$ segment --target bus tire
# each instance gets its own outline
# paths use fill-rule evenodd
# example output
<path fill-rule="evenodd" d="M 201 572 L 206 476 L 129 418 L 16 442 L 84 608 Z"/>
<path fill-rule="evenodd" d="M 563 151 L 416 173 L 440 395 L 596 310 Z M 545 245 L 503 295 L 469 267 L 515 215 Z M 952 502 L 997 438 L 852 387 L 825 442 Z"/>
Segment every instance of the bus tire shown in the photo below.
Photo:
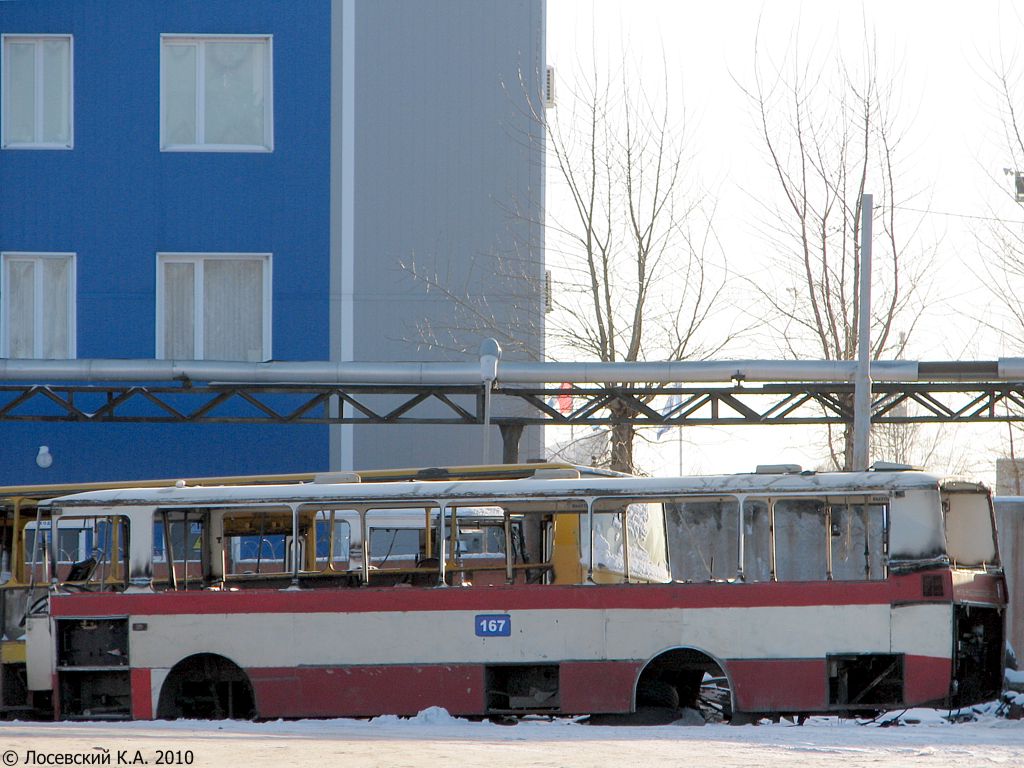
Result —
<path fill-rule="evenodd" d="M 157 719 L 175 719 L 179 718 L 209 720 L 232 719 L 253 719 L 257 714 L 252 686 L 246 673 L 230 660 L 216 654 L 200 653 L 183 659 L 171 669 L 163 685 L 158 701 Z"/>
<path fill-rule="evenodd" d="M 660 707 L 676 710 L 680 708 L 680 698 L 678 690 L 675 686 L 662 680 L 652 679 L 639 681 L 637 688 L 637 706 Z"/>

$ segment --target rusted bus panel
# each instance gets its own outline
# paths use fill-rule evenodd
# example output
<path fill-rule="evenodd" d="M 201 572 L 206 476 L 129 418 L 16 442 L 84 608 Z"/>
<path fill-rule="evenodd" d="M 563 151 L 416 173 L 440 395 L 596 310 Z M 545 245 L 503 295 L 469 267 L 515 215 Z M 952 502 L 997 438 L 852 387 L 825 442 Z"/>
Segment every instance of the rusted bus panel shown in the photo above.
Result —
<path fill-rule="evenodd" d="M 764 660 L 734 659 L 724 664 L 732 686 L 736 709 L 747 712 L 822 712 L 827 710 L 827 673 L 825 658 L 809 659 L 778 659 Z"/>
<path fill-rule="evenodd" d="M 430 706 L 442 706 L 455 715 L 479 715 L 486 711 L 485 666 L 446 664 L 442 665 L 402 665 L 294 667 L 266 667 L 246 669 L 253 686 L 257 709 L 261 717 L 302 717 L 412 715 Z M 827 667 L 824 659 L 769 659 L 765 660 L 736 660 L 725 663 L 739 710 L 750 712 L 828 712 Z M 560 714 L 626 712 L 632 709 L 635 683 L 642 665 L 634 661 L 564 662 L 559 665 Z M 908 656 L 904 700 L 892 703 L 897 706 L 940 704 L 946 699 L 950 677 L 949 663 L 931 658 Z M 133 718 L 150 719 L 156 715 L 152 705 L 157 670 L 132 669 Z"/>
<path fill-rule="evenodd" d="M 336 667 L 264 668 L 248 670 L 253 683 L 257 708 L 262 717 L 369 716 L 388 714 L 412 715 L 430 706 L 442 706 L 453 714 L 478 715 L 486 710 L 485 667 L 480 665 L 450 665 L 387 665 Z M 632 661 L 564 662 L 559 665 L 559 712 L 569 714 L 629 711 L 632 706 L 634 686 L 642 664 Z"/>
<path fill-rule="evenodd" d="M 828 678 L 827 661 L 823 659 L 732 660 L 726 663 L 738 709 L 748 712 L 822 712 L 832 709 L 845 711 L 851 708 L 846 704 L 830 705 L 828 699 Z M 902 657 L 903 671 L 903 694 L 887 704 L 893 707 L 941 705 L 947 701 L 950 689 L 952 670 L 951 660 L 908 654 Z"/>
<path fill-rule="evenodd" d="M 575 662 L 563 662 L 560 666 L 560 698 L 562 711 L 566 713 L 610 713 L 630 711 L 633 701 L 633 688 L 644 664 L 640 662 Z"/>
<path fill-rule="evenodd" d="M 150 720 L 154 718 L 152 678 L 151 670 L 138 668 L 130 670 L 131 700 L 131 718 L 138 720 Z"/>
<path fill-rule="evenodd" d="M 297 717 L 413 715 L 431 706 L 441 706 L 454 715 L 482 714 L 484 710 L 484 668 L 480 665 L 390 665 L 331 667 L 268 667 L 247 669 L 254 691 L 257 709 L 261 717 Z"/>
<path fill-rule="evenodd" d="M 1004 577 L 1000 574 L 987 573 L 972 571 L 952 570 L 951 575 L 953 601 L 957 603 L 968 603 L 1001 606 L 1007 603 L 1007 591 Z"/>
<path fill-rule="evenodd" d="M 908 706 L 943 705 L 949 696 L 952 677 L 952 660 L 948 659 L 910 654 L 905 656 L 904 699 Z"/>

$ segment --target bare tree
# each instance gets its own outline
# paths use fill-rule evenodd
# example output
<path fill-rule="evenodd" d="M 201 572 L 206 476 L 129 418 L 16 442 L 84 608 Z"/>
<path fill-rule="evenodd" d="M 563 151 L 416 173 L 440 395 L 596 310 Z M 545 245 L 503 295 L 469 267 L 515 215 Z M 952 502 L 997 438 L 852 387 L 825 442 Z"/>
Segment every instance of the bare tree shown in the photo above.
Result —
<path fill-rule="evenodd" d="M 617 362 L 706 358 L 721 350 L 737 334 L 727 322 L 713 328 L 725 285 L 725 263 L 712 226 L 713 205 L 697 191 L 681 121 L 673 119 L 681 97 L 672 91 L 666 68 L 662 90 L 652 95 L 630 68 L 605 76 L 595 61 L 586 76 L 562 85 L 558 109 L 546 109 L 529 84 L 539 78 L 521 76 L 509 98 L 527 105 L 529 121 L 543 132 L 549 177 L 544 221 L 529 221 L 531 231 L 543 231 L 547 265 L 555 277 L 551 284 L 539 284 L 533 263 L 516 255 L 489 255 L 481 260 L 481 268 L 494 274 L 504 298 L 520 296 L 518 326 L 498 321 L 487 294 L 468 291 L 469 277 L 441 274 L 409 258 L 403 268 L 429 291 L 441 294 L 454 310 L 447 324 L 424 323 L 416 330 L 420 346 L 441 350 L 458 349 L 466 332 L 491 335 L 513 348 L 523 340 L 523 328 L 546 328 L 546 354 L 551 357 Z M 652 397 L 614 399 L 607 406 L 613 421 L 603 462 L 615 470 L 633 472 L 637 429 L 629 422 Z M 543 305 L 539 297 L 548 291 L 548 314 L 538 316 L 529 308 Z M 508 210 L 510 218 L 521 221 L 531 206 Z M 519 243 L 519 252 L 530 254 L 535 244 Z"/>
<path fill-rule="evenodd" d="M 1019 222 L 1024 211 L 1024 89 L 1022 83 L 1024 68 L 1015 58 L 1008 58 L 1001 53 L 998 60 L 991 68 L 992 84 L 996 102 L 996 112 L 1005 156 L 1003 174 L 990 174 L 999 193 L 999 204 L 994 210 L 989 222 L 988 237 L 979 238 L 979 245 L 985 256 L 981 263 L 988 265 L 989 283 L 1010 322 L 1000 327 L 1009 342 L 1017 348 L 1024 348 L 1024 302 L 1017 287 L 1024 276 L 1024 226 Z"/>
<path fill-rule="evenodd" d="M 629 68 L 605 78 L 595 64 L 587 77 L 574 82 L 556 110 L 537 115 L 544 123 L 555 176 L 550 185 L 547 228 L 549 264 L 561 266 L 553 297 L 555 311 L 548 320 L 551 346 L 579 358 L 610 362 L 705 358 L 721 350 L 736 334 L 727 324 L 714 327 L 725 284 L 725 266 L 712 225 L 713 206 L 696 189 L 681 122 L 672 117 L 681 97 L 672 91 L 666 70 L 661 91 L 651 94 Z M 638 431 L 629 420 L 637 415 L 636 401 L 624 398 L 611 401 L 610 468 L 634 472 L 634 443 Z M 561 195 L 565 206 L 551 203 Z"/>
<path fill-rule="evenodd" d="M 504 252 L 478 255 L 469 260 L 470 269 L 455 270 L 447 261 L 442 271 L 413 255 L 399 262 L 402 269 L 421 289 L 439 300 L 445 311 L 421 316 L 410 330 L 408 339 L 420 348 L 445 357 L 459 358 L 476 352 L 482 338 L 496 338 L 504 352 L 513 352 L 518 359 L 538 360 L 543 358 L 547 285 L 534 247 L 513 247 Z"/>
<path fill-rule="evenodd" d="M 908 226 L 899 213 L 901 137 L 893 107 L 895 100 L 893 81 L 881 78 L 873 44 L 867 44 L 863 61 L 853 68 L 840 52 L 802 55 L 798 40 L 791 41 L 782 60 L 774 63 L 754 41 L 753 86 L 743 88 L 752 103 L 758 132 L 778 194 L 764 198 L 761 233 L 774 255 L 775 284 L 751 283 L 770 306 L 769 325 L 787 356 L 846 360 L 856 359 L 861 305 L 859 296 L 862 196 L 872 192 L 875 198 L 872 283 L 871 356 L 901 355 L 917 320 L 924 260 L 916 241 L 919 223 Z M 848 424 L 838 442 L 829 429 L 828 449 L 833 467 L 848 468 L 852 465 L 852 426 Z M 852 419 L 852 395 L 842 402 Z"/>
<path fill-rule="evenodd" d="M 970 440 L 957 439 L 956 435 L 963 425 L 940 425 L 917 422 L 902 423 L 874 425 L 871 435 L 871 454 L 879 459 L 912 466 L 928 467 L 943 467 L 945 471 L 952 474 L 969 475 L 977 470 Z M 914 411 L 904 407 L 902 415 L 913 415 Z"/>
<path fill-rule="evenodd" d="M 989 65 L 990 79 L 996 108 L 995 114 L 1004 155 L 1003 171 L 989 174 L 998 195 L 984 232 L 978 234 L 979 264 L 984 265 L 988 278 L 987 283 L 995 299 L 998 316 L 983 318 L 982 322 L 1000 335 L 1004 344 L 1011 350 L 1024 351 L 1024 299 L 1019 288 L 1024 277 L 1024 141 L 1024 67 L 1018 59 L 1000 50 L 997 60 Z M 1020 424 L 1008 420 L 1007 429 L 1009 463 L 1002 466 L 1011 468 L 1012 481 L 1018 493 L 1020 489 L 1021 471 L 1017 450 L 1021 429 Z M 1023 409 L 1008 399 L 1005 404 L 1007 418 L 1021 416 Z"/>

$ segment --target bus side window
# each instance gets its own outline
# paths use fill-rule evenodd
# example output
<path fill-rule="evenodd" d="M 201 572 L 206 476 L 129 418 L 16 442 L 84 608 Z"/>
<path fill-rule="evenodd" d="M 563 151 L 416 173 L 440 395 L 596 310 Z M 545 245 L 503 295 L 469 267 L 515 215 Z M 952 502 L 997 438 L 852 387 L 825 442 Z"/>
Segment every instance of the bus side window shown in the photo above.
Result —
<path fill-rule="evenodd" d="M 746 499 L 743 508 L 743 572 L 745 582 L 771 581 L 771 540 L 769 508 L 765 500 Z"/>
<path fill-rule="evenodd" d="M 57 577 L 62 581 L 74 583 L 80 589 L 100 590 L 107 588 L 118 588 L 126 585 L 127 568 L 126 547 L 128 539 L 128 528 L 127 519 L 122 517 L 85 519 L 63 517 L 56 520 Z M 34 531 L 26 528 L 26 559 L 31 558 Z M 40 537 L 39 547 L 45 547 L 51 531 L 44 528 Z M 37 553 L 37 562 L 43 556 Z"/>
<path fill-rule="evenodd" d="M 823 501 L 814 499 L 779 499 L 774 505 L 774 536 L 776 567 L 776 580 L 781 581 L 801 581 L 822 580 L 826 579 L 826 550 L 825 510 Z"/>
<path fill-rule="evenodd" d="M 92 547 L 92 531 L 79 520 L 59 520 L 55 547 L 58 566 L 67 565 L 86 559 L 90 554 Z M 52 526 L 51 521 L 44 521 L 37 545 L 36 542 L 36 522 L 30 522 L 26 525 L 24 535 L 24 552 L 26 565 L 32 565 L 32 555 L 35 550 L 36 565 L 49 557 L 49 548 L 51 544 Z"/>
<path fill-rule="evenodd" d="M 331 548 L 331 524 L 330 519 L 316 519 L 316 557 L 318 564 L 328 564 L 340 570 L 346 570 L 350 559 L 351 537 L 351 526 L 348 520 L 335 519 L 334 528 L 333 551 L 328 552 Z"/>
<path fill-rule="evenodd" d="M 207 545 L 208 515 L 203 512 L 185 510 L 162 510 L 155 512 L 153 520 L 153 540 L 152 557 L 154 582 L 172 590 L 199 588 L 209 580 L 209 553 L 203 550 Z"/>
<path fill-rule="evenodd" d="M 682 581 L 699 581 L 731 579 L 737 575 L 738 555 L 737 518 L 738 503 L 734 498 L 683 500 L 666 505 L 669 511 L 670 528 L 673 532 L 671 560 L 673 567 L 673 578 Z"/>
<path fill-rule="evenodd" d="M 369 533 L 370 565 L 378 568 L 414 566 L 417 561 L 424 556 L 425 538 L 424 528 L 383 527 L 370 525 Z"/>
<path fill-rule="evenodd" d="M 831 527 L 830 536 L 832 552 L 832 579 L 837 580 L 877 580 L 885 578 L 884 558 L 885 510 L 882 506 L 854 502 L 849 504 L 836 504 L 831 507 Z"/>
<path fill-rule="evenodd" d="M 257 513 L 244 510 L 227 510 L 222 515 L 220 543 L 216 545 L 216 557 L 223 557 L 224 576 L 271 576 L 285 573 L 289 567 L 289 553 L 291 526 L 291 513 L 285 510 L 267 510 Z M 197 545 L 202 546 L 201 534 L 203 530 L 190 521 L 187 543 L 183 537 L 185 529 L 179 522 L 169 524 L 171 528 L 171 553 L 180 570 L 185 555 L 178 550 L 184 546 L 189 558 L 195 557 L 192 552 Z"/>
<path fill-rule="evenodd" d="M 182 520 L 175 520 L 168 523 L 171 534 L 171 546 L 175 561 L 180 562 L 186 559 L 190 562 L 199 562 L 201 558 L 201 535 L 202 527 L 200 522 L 192 521 L 187 524 Z M 159 519 L 153 525 L 153 563 L 167 563 L 167 549 L 165 545 L 165 530 Z"/>
<path fill-rule="evenodd" d="M 987 495 L 975 492 L 944 492 L 942 497 L 945 522 L 947 552 L 951 561 L 959 565 L 978 567 L 987 564 L 998 564 L 995 534 L 993 530 L 991 508 Z"/>

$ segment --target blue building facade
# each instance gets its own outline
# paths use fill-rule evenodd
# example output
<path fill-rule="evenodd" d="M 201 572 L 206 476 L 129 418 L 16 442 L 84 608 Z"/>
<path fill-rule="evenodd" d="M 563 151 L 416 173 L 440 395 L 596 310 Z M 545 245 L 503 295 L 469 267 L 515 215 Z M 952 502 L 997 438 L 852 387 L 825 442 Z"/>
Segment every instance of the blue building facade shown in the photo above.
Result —
<path fill-rule="evenodd" d="M 531 275 L 542 278 L 543 134 L 523 106 L 543 70 L 544 2 L 364 2 L 360 0 L 2 0 L 0 6 L 0 355 L 9 357 L 146 358 L 261 360 L 437 360 L 413 330 L 424 317 L 443 318 L 450 310 L 407 275 L 410 257 L 425 254 L 447 274 L 462 274 L 467 263 L 528 250 Z M 478 433 L 449 434 L 325 426 L 0 423 L 0 484 L 309 470 L 480 461 Z M 496 303 L 498 324 L 512 310 L 522 297 Z M 522 328 L 534 350 L 542 347 L 542 329 Z M 47 445 L 54 463 L 41 469 L 35 459 L 40 446 Z M 528 212 L 515 221 L 502 214 L 514 204 Z M 474 353 L 476 340 L 466 333 L 456 343 Z M 468 290 L 487 293 L 487 279 Z"/>

